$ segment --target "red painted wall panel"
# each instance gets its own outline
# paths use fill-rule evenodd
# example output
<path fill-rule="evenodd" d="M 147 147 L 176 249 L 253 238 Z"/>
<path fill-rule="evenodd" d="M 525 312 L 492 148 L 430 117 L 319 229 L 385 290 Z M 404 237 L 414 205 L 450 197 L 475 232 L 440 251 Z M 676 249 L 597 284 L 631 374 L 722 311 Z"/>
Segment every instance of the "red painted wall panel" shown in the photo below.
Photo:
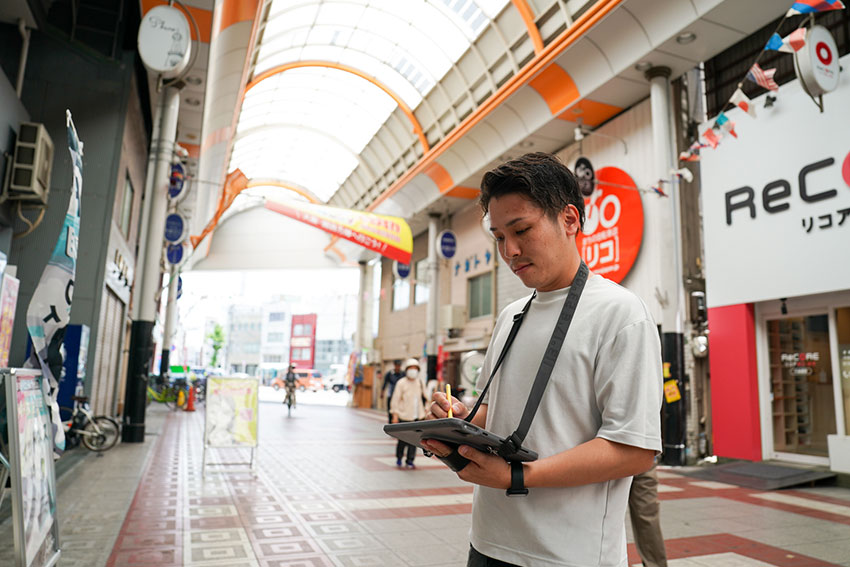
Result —
<path fill-rule="evenodd" d="M 708 309 L 710 336 L 709 360 L 711 377 L 712 424 L 714 439 L 714 452 L 716 456 L 757 461 L 762 459 L 755 330 L 754 304 L 742 304 Z"/>

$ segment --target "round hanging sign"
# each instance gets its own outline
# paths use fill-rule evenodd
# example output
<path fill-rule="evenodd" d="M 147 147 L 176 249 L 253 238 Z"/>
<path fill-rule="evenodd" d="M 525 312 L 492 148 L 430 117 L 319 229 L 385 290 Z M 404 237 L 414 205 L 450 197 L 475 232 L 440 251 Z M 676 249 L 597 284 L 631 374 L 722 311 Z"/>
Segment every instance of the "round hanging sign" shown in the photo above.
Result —
<path fill-rule="evenodd" d="M 166 251 L 166 254 L 168 262 L 175 265 L 180 264 L 183 260 L 185 248 L 183 244 L 169 244 Z"/>
<path fill-rule="evenodd" d="M 838 87 L 840 69 L 837 45 L 831 33 L 821 25 L 814 25 L 808 31 L 805 44 L 799 51 L 795 52 L 795 58 L 798 64 L 798 77 L 812 96 L 816 96 L 833 91 Z"/>
<path fill-rule="evenodd" d="M 183 13 L 178 9 L 172 6 L 160 5 L 152 8 L 143 16 L 139 28 L 137 40 L 139 54 L 146 68 L 167 78 L 177 77 L 187 66 L 190 58 L 191 40 L 189 25 Z"/>
<path fill-rule="evenodd" d="M 437 252 L 440 257 L 444 259 L 451 259 L 456 254 L 457 240 L 455 233 L 450 230 L 444 230 L 437 235 Z"/>
<path fill-rule="evenodd" d="M 178 276 L 177 285 L 176 299 L 180 299 L 182 295 L 182 276 Z"/>
<path fill-rule="evenodd" d="M 171 213 L 166 217 L 165 230 L 165 240 L 174 244 L 182 242 L 185 238 L 186 234 L 187 223 L 184 217 L 178 213 Z"/>
<path fill-rule="evenodd" d="M 404 264 L 394 261 L 393 266 L 393 271 L 396 277 L 400 279 L 405 279 L 410 275 L 411 269 L 410 264 Z"/>
<path fill-rule="evenodd" d="M 185 184 L 185 171 L 181 163 L 176 163 L 171 165 L 171 172 L 169 180 L 168 197 L 173 200 L 176 200 L 182 195 Z"/>
<path fill-rule="evenodd" d="M 586 219 L 582 230 L 577 236 L 577 245 L 583 258 L 591 270 L 617 283 L 622 281 L 633 265 L 640 249 L 644 223 L 642 202 L 635 183 L 628 174 L 616 167 L 604 167 L 596 172 L 597 189 L 592 196 L 585 198 Z"/>

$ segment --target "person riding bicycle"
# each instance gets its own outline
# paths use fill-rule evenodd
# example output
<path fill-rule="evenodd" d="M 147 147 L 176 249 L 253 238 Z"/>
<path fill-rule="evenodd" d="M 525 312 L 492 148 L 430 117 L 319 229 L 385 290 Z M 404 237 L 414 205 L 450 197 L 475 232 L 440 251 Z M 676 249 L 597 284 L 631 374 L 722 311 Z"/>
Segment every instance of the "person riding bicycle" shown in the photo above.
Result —
<path fill-rule="evenodd" d="M 289 405 L 290 409 L 296 406 L 295 399 L 296 381 L 295 366 L 294 364 L 290 364 L 284 380 L 286 395 L 283 403 Z"/>

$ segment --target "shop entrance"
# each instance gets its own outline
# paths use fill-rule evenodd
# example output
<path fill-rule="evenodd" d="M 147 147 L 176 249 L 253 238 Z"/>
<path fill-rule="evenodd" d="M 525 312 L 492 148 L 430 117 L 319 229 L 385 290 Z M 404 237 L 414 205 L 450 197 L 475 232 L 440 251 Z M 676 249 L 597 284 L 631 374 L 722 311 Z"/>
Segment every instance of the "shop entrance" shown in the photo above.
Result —
<path fill-rule="evenodd" d="M 829 318 L 827 313 L 796 317 L 788 317 L 766 320 L 772 406 L 773 450 L 777 453 L 787 453 L 817 457 L 828 457 L 827 435 L 836 434 L 836 421 L 832 358 L 829 336 Z"/>

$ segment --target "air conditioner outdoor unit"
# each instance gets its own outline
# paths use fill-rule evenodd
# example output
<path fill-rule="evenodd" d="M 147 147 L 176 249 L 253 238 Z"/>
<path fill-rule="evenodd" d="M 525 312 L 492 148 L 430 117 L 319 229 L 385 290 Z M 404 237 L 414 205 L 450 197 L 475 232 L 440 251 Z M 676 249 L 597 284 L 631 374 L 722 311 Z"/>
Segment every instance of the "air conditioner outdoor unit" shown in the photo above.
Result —
<path fill-rule="evenodd" d="M 462 328 L 466 322 L 466 306 L 462 305 L 442 305 L 440 308 L 440 325 L 441 329 Z"/>
<path fill-rule="evenodd" d="M 7 176 L 7 183 L 0 201 L 10 200 L 27 201 L 35 201 L 46 205 L 48 199 L 54 149 L 53 143 L 42 123 L 21 123 L 16 143 L 10 172 Z"/>

